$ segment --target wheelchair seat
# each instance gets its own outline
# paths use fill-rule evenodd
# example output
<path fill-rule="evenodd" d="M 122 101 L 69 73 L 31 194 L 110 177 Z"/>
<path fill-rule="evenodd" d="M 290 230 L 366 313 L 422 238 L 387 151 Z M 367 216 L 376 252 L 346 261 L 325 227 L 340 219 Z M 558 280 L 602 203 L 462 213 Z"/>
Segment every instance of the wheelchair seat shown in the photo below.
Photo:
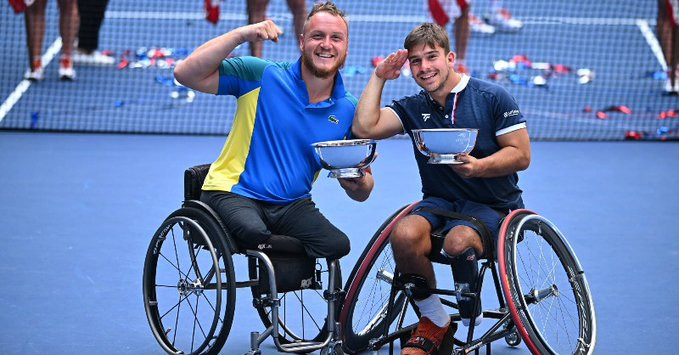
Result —
<path fill-rule="evenodd" d="M 302 256 L 306 257 L 307 254 L 301 241 L 296 238 L 283 235 L 273 235 L 266 242 L 259 245 L 257 250 L 263 252 L 268 255 L 291 256 Z M 209 171 L 210 164 L 203 164 L 188 168 L 184 174 L 184 203 L 195 204 L 200 198 L 204 181 Z M 247 248 L 239 244 L 237 238 L 231 238 L 236 245 L 234 246 L 236 250 L 231 251 L 242 254 L 246 253 Z M 209 213 L 219 221 L 225 231 L 229 230 L 221 223 L 221 219 L 216 215 L 214 211 L 210 209 Z M 200 203 L 200 207 L 204 210 L 208 209 L 207 205 Z"/>
<path fill-rule="evenodd" d="M 210 163 L 187 168 L 184 173 L 184 200 L 181 207 L 169 215 L 157 230 L 150 242 L 144 268 L 143 288 L 146 314 L 154 336 L 164 350 L 172 354 L 205 354 L 218 352 L 225 344 L 232 326 L 237 288 L 249 288 L 252 295 L 252 303 L 265 329 L 262 333 L 256 331 L 250 332 L 250 355 L 261 355 L 260 344 L 270 336 L 279 352 L 302 353 L 320 350 L 333 355 L 342 348 L 335 316 L 343 298 L 339 260 L 327 260 L 327 265 L 323 265 L 315 258 L 308 256 L 300 240 L 287 236 L 275 235 L 256 247 L 245 248 L 230 232 L 216 211 L 200 200 L 203 183 L 210 169 Z M 247 262 L 247 279 L 237 282 L 232 255 L 244 256 Z M 190 325 L 178 326 L 185 322 Z"/>

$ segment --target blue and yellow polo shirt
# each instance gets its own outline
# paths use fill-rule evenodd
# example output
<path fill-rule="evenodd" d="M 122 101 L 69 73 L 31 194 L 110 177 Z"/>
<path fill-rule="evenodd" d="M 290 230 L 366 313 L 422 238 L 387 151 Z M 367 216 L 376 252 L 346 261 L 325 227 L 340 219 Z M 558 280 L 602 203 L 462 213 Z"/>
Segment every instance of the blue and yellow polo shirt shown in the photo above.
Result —
<path fill-rule="evenodd" d="M 357 102 L 356 98 L 346 91 L 340 74 L 336 74 L 333 92 L 328 100 L 310 105 L 306 86 L 301 77 L 301 59 L 294 63 L 282 63 L 272 62 L 253 57 L 239 57 L 225 60 L 221 63 L 218 95 L 233 95 L 237 97 L 237 108 L 232 128 L 219 157 L 212 165 L 203 186 L 203 190 L 229 191 L 246 197 L 276 204 L 282 204 L 310 196 L 311 187 L 322 166 L 311 144 L 320 141 L 345 139 L 349 134 Z"/>

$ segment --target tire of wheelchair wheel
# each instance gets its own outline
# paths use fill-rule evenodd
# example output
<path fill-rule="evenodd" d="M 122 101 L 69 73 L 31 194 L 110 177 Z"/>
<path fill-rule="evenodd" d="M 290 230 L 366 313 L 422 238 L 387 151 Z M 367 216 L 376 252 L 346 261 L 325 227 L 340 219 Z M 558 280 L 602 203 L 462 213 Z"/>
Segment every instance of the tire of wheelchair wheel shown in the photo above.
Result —
<path fill-rule="evenodd" d="M 416 204 L 408 205 L 402 207 L 386 219 L 370 240 L 359 258 L 359 262 L 354 267 L 345 285 L 347 296 L 341 310 L 339 319 L 342 329 L 343 345 L 344 351 L 350 354 L 358 353 L 366 350 L 370 345 L 370 340 L 377 338 L 384 334 L 386 328 L 398 317 L 398 312 L 390 312 L 390 319 L 383 319 L 378 322 L 370 329 L 361 334 L 357 334 L 353 327 L 354 314 L 357 301 L 361 290 L 365 285 L 368 274 L 372 267 L 389 243 L 388 233 L 384 233 L 386 229 L 398 215 L 405 216 Z M 406 299 L 402 292 L 396 295 L 394 304 L 392 305 L 393 309 L 400 309 L 404 306 Z"/>
<path fill-rule="evenodd" d="M 155 233 L 148 250 L 146 258 L 143 283 L 145 296 L 152 280 L 148 280 L 147 269 L 152 266 L 148 263 L 153 259 L 154 248 L 163 243 L 159 238 L 169 226 L 168 222 L 177 218 L 186 218 L 195 222 L 202 228 L 209 238 L 220 263 L 224 268 L 221 272 L 223 277 L 221 288 L 226 294 L 222 301 L 224 311 L 219 315 L 218 324 L 212 339 L 208 339 L 204 345 L 193 350 L 192 354 L 209 354 L 219 352 L 224 345 L 229 335 L 235 310 L 236 293 L 235 278 L 231 252 L 224 239 L 225 237 L 219 225 L 208 215 L 204 212 L 193 208 L 180 208 L 169 215 Z M 156 329 L 151 325 L 155 336 L 161 345 L 164 340 L 158 338 L 161 334 L 155 334 L 165 330 Z M 149 300 L 145 299 L 147 316 L 149 312 Z M 175 353 L 182 354 L 186 352 L 178 349 Z M 149 316 L 149 322 L 152 323 L 151 318 L 154 316 Z M 170 348 L 165 350 L 170 353 Z"/>
<path fill-rule="evenodd" d="M 534 354 L 553 354 L 558 353 L 591 354 L 596 341 L 596 319 L 592 299 L 587 280 L 577 258 L 566 240 L 551 223 L 542 217 L 528 210 L 518 210 L 511 213 L 502 224 L 498 244 L 498 263 L 502 289 L 506 302 L 517 332 L 523 340 L 529 350 Z M 541 247 L 554 253 L 558 257 L 552 262 L 557 263 L 551 273 L 562 273 L 568 287 L 551 288 L 559 290 L 554 295 L 559 297 L 568 295 L 575 305 L 577 316 L 577 330 L 568 342 L 565 336 L 558 340 L 567 343 L 568 349 L 553 349 L 557 344 L 550 344 L 550 339 L 543 335 L 541 327 L 535 325 L 536 319 L 532 313 L 529 290 L 522 290 L 523 279 L 520 278 L 519 269 L 525 267 L 516 258 L 522 243 L 526 243 L 524 231 L 532 231 L 541 237 Z M 540 296 L 542 300 L 549 300 L 550 296 Z M 524 218 L 532 218 L 524 223 Z"/>

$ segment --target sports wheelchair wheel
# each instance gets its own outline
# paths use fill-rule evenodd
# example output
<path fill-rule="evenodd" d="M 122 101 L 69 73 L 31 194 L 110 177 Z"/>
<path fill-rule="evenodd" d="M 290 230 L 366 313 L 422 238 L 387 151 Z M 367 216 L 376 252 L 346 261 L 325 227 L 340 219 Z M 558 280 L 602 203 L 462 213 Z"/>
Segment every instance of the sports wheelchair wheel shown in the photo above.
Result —
<path fill-rule="evenodd" d="M 596 322 L 594 308 L 587 280 L 578 260 L 567 241 L 555 226 L 545 218 L 526 210 L 516 210 L 506 217 L 501 227 L 498 245 L 498 259 L 502 289 L 517 330 L 529 350 L 534 354 L 590 354 L 593 350 L 596 338 Z"/>
<path fill-rule="evenodd" d="M 396 265 L 388 238 L 393 226 L 400 217 L 407 215 L 415 205 L 410 205 L 402 208 L 386 220 L 371 239 L 354 268 L 345 286 L 347 293 L 345 301 L 340 314 L 339 320 L 342 327 L 343 343 L 344 349 L 349 353 L 357 353 L 368 349 L 373 341 L 385 334 L 386 329 L 391 326 L 394 321 L 405 313 L 408 306 L 405 294 L 400 290 L 394 297 L 393 307 L 388 315 L 388 306 Z"/>
<path fill-rule="evenodd" d="M 222 348 L 229 334 L 233 319 L 235 303 L 235 281 L 231 253 L 224 241 L 220 227 L 208 215 L 197 209 L 191 208 L 181 208 L 170 215 L 163 223 L 152 238 L 146 257 L 143 278 L 143 291 L 146 314 L 154 336 L 164 350 L 171 354 L 193 354 L 216 353 Z"/>

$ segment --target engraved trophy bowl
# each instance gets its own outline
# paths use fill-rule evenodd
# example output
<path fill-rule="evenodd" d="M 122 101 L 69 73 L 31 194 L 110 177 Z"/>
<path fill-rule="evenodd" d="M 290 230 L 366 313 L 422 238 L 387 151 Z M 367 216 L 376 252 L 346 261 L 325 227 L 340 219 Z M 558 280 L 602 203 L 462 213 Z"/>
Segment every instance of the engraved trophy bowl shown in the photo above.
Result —
<path fill-rule="evenodd" d="M 412 131 L 417 149 L 424 155 L 429 157 L 428 164 L 460 164 L 461 162 L 456 160 L 456 155 L 466 154 L 470 153 L 474 148 L 479 129 L 463 128 L 445 128 L 441 129 L 416 129 Z"/>
<path fill-rule="evenodd" d="M 369 139 L 353 139 L 351 140 L 341 140 L 318 142 L 312 144 L 320 159 L 322 166 L 330 172 L 328 176 L 334 178 L 355 178 L 364 176 L 363 169 L 370 165 L 375 158 L 376 146 L 376 141 Z"/>

